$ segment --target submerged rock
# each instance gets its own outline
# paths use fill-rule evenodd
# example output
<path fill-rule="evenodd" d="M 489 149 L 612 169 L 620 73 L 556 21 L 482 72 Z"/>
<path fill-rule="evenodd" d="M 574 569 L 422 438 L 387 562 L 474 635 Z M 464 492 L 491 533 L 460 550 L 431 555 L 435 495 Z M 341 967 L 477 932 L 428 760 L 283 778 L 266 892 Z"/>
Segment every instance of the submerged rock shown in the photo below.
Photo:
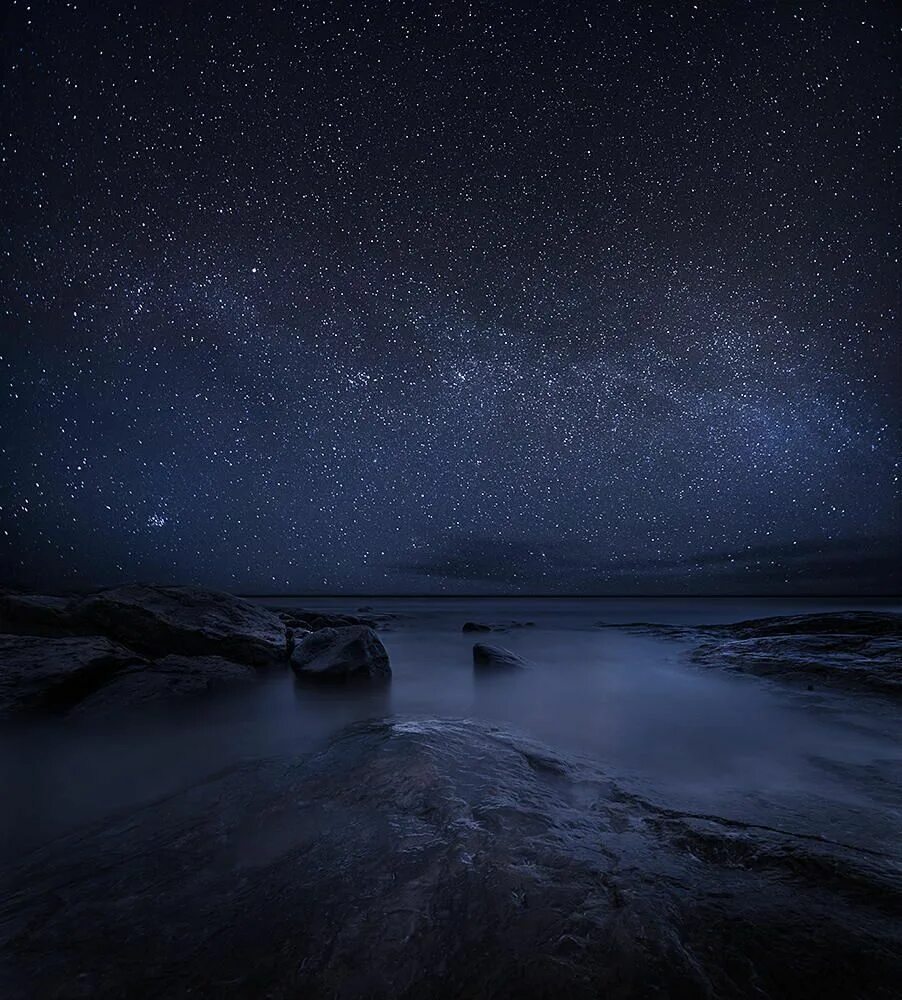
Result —
<path fill-rule="evenodd" d="M 142 658 L 133 652 L 100 636 L 83 637 L 51 638 L 22 635 L 0 635 L 0 716 L 7 717 L 43 712 L 65 712 L 97 690 L 131 664 L 143 662 Z"/>
<path fill-rule="evenodd" d="M 463 624 L 461 631 L 465 633 L 486 633 L 492 631 L 492 626 L 482 623 L 468 621 Z"/>
<path fill-rule="evenodd" d="M 899 857 L 874 854 L 822 838 L 674 811 L 654 804 L 596 766 L 481 725 L 433 721 L 357 724 L 313 757 L 252 763 L 126 815 L 49 843 L 0 876 L 0 978 L 6 1000 L 64 997 L 326 997 L 416 1000 L 547 998 L 630 1000 L 642 997 L 729 998 L 842 997 L 846 1000 L 889 1000 L 902 973 Z"/>
<path fill-rule="evenodd" d="M 387 651 L 376 633 L 370 627 L 353 625 L 336 628 L 323 628 L 304 636 L 295 645 L 291 655 L 291 666 L 298 676 L 329 680 L 362 679 L 384 679 L 392 675 Z"/>
<path fill-rule="evenodd" d="M 525 661 L 516 654 L 506 648 L 486 643 L 476 643 L 473 647 L 473 661 L 475 667 L 498 669 L 521 669 L 526 667 Z"/>
<path fill-rule="evenodd" d="M 151 654 L 218 655 L 234 661 L 261 666 L 287 657 L 286 628 L 278 616 L 265 608 L 229 594 L 192 587 L 172 586 L 126 585 L 86 596 L 74 604 L 73 613 L 78 624 L 111 637 L 126 645 Z"/>
<path fill-rule="evenodd" d="M 175 699 L 207 693 L 233 684 L 251 681 L 258 677 L 255 669 L 249 666 L 232 662 L 216 656 L 198 657 L 171 655 L 150 663 L 131 666 L 119 672 L 106 684 L 78 704 L 70 714 L 77 717 L 114 714 L 124 709 L 166 702 Z"/>

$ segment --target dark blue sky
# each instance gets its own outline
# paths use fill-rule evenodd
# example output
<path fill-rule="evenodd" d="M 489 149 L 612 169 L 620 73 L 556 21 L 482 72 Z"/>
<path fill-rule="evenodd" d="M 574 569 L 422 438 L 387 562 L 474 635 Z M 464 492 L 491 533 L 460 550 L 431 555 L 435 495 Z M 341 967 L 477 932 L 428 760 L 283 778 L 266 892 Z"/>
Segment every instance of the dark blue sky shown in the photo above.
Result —
<path fill-rule="evenodd" d="M 898 316 L 898 15 L 893 3 L 715 4 L 430 4 L 379 4 L 11 4 L 3 34 L 5 276 L 0 354 L 0 556 L 8 582 L 68 588 L 134 578 L 199 582 L 244 591 L 467 592 L 859 592 L 897 590 L 900 355 Z"/>

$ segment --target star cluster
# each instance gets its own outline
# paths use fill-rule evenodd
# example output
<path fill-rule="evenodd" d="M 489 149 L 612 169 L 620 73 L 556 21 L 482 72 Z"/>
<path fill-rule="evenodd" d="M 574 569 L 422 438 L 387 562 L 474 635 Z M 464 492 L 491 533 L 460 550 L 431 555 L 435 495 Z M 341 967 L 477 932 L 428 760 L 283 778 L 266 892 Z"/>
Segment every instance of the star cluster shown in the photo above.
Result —
<path fill-rule="evenodd" d="M 199 582 L 245 591 L 445 592 L 484 591 L 577 592 L 891 589 L 898 584 L 887 557 L 897 551 L 900 362 L 894 169 L 898 161 L 898 14 L 891 3 L 427 3 L 15 3 L 8 10 L 3 49 L 5 271 L 0 359 L 0 558 L 11 581 L 77 586 L 135 578 Z"/>

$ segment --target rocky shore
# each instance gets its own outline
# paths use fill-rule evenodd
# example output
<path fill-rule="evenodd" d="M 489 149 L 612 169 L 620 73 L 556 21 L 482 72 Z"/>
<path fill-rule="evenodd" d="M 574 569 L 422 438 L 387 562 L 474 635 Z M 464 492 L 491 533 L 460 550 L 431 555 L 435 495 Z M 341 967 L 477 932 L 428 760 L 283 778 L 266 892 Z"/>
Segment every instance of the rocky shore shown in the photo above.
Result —
<path fill-rule="evenodd" d="M 806 688 L 825 686 L 852 691 L 862 691 L 896 697 L 902 696 L 902 615 L 890 612 L 842 611 L 832 613 L 773 617 L 717 625 L 677 626 L 640 622 L 623 625 L 599 623 L 600 627 L 624 628 L 634 632 L 670 637 L 691 644 L 689 659 L 699 666 L 747 673 Z"/>
<path fill-rule="evenodd" d="M 258 672 L 293 667 L 298 674 L 329 679 L 369 674 L 390 675 L 387 655 L 374 629 L 386 620 L 375 615 L 332 615 L 300 609 L 272 610 L 229 594 L 190 587 L 134 584 L 69 598 L 0 593 L 0 719 L 45 713 L 81 715 L 200 693 L 257 677 Z M 304 640 L 316 635 L 320 665 L 328 659 L 329 669 L 315 669 L 303 659 Z"/>
<path fill-rule="evenodd" d="M 902 976 L 902 858 L 890 836 L 864 843 L 853 825 L 794 821 L 792 811 L 732 813 L 717 800 L 711 810 L 669 802 L 626 769 L 519 736 L 513 727 L 421 715 L 343 722 L 321 741 L 293 753 L 235 763 L 197 780 L 19 852 L 0 872 L 0 995 L 9 1000 L 99 998 L 324 998 L 381 1000 L 667 998 L 889 1000 Z M 394 620 L 365 608 L 352 615 L 297 608 L 269 608 L 226 594 L 184 587 L 132 585 L 69 598 L 0 594 L 0 711 L 16 733 L 33 718 L 87 719 L 95 729 L 100 715 L 258 682 L 275 671 L 298 680 L 295 686 L 315 706 L 345 700 L 357 683 L 380 691 L 393 669 L 378 632 Z M 635 624 L 629 630 L 681 639 L 694 665 L 858 691 L 898 694 L 902 615 L 845 612 L 760 619 L 694 628 Z M 518 624 L 492 626 L 462 618 L 453 628 L 461 668 L 480 678 L 473 686 L 506 697 L 541 674 L 543 664 L 481 639 Z M 890 824 L 898 790 L 886 782 L 875 785 Z M 526 653 L 539 629 L 510 636 L 511 645 Z M 83 738 L 84 728 L 53 723 L 47 728 Z"/>

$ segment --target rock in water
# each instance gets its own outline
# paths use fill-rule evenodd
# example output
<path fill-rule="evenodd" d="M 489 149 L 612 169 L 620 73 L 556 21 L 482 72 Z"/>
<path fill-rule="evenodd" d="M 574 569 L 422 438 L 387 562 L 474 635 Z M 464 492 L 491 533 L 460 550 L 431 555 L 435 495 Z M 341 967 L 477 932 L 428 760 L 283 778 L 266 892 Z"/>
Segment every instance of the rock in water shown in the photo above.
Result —
<path fill-rule="evenodd" d="M 241 663 L 262 666 L 287 657 L 286 627 L 276 614 L 260 606 L 225 593 L 184 586 L 127 585 L 92 594 L 78 601 L 74 608 L 75 617 L 82 627 L 89 627 L 132 647 L 151 654 L 216 655 Z"/>
<path fill-rule="evenodd" d="M 475 667 L 498 669 L 521 669 L 526 667 L 525 661 L 510 650 L 499 646 L 485 643 L 475 643 L 473 649 L 473 662 Z"/>
<path fill-rule="evenodd" d="M 483 633 L 492 632 L 492 627 L 486 624 L 469 621 L 462 626 L 462 632 L 467 633 Z"/>
<path fill-rule="evenodd" d="M 130 665 L 142 662 L 141 657 L 103 637 L 96 636 L 84 637 L 52 638 L 18 635 L 1 635 L 0 640 L 0 716 L 12 716 L 44 711 L 63 712 L 80 702 Z"/>
<path fill-rule="evenodd" d="M 333 680 L 340 680 L 361 678 L 380 679 L 389 678 L 391 670 L 387 651 L 376 633 L 367 626 L 353 625 L 336 628 L 323 628 L 309 634 L 297 642 L 291 655 L 291 665 L 297 676 Z"/>

